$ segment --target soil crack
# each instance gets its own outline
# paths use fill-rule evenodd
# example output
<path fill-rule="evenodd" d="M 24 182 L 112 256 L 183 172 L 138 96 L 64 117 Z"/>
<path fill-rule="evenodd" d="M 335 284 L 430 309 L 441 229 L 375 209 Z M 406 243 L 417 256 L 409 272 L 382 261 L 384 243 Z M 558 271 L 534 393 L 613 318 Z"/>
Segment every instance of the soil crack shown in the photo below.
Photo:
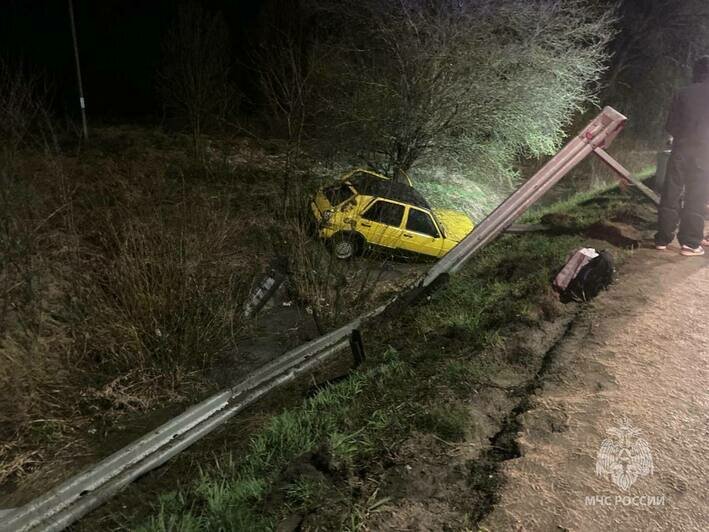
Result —
<path fill-rule="evenodd" d="M 544 354 L 539 368 L 533 377 L 523 386 L 517 388 L 520 399 L 515 406 L 503 420 L 500 430 L 490 438 L 490 446 L 483 452 L 482 456 L 469 462 L 469 477 L 468 482 L 472 489 L 478 493 L 480 502 L 470 513 L 471 520 L 475 525 L 475 530 L 493 509 L 499 498 L 499 491 L 505 481 L 504 476 L 500 469 L 501 463 L 520 457 L 521 452 L 517 439 L 522 426 L 519 417 L 532 407 L 531 398 L 542 384 L 554 360 L 559 347 L 565 342 L 572 332 L 581 314 L 580 312 L 566 324 L 558 338 Z"/>

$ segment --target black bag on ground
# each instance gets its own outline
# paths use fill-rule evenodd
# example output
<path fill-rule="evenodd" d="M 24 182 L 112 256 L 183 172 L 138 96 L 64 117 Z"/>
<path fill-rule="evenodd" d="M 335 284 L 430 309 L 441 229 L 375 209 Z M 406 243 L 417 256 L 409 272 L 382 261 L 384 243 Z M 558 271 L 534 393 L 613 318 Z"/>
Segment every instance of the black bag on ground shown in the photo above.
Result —
<path fill-rule="evenodd" d="M 598 295 L 600 291 L 608 287 L 613 281 L 615 271 L 613 257 L 608 251 L 600 251 L 598 255 L 581 268 L 565 290 L 559 295 L 562 302 L 567 303 L 573 301 L 589 301 Z"/>

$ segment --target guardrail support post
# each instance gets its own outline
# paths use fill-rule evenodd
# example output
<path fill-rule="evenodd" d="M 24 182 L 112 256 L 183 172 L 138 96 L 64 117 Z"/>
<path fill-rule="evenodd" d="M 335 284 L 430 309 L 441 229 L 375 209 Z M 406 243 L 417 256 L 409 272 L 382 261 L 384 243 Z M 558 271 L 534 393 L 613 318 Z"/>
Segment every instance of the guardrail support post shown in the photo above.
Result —
<path fill-rule="evenodd" d="M 365 360 L 365 355 L 362 337 L 359 329 L 353 329 L 350 335 L 349 343 L 353 356 L 355 364 L 355 368 L 359 367 Z"/>

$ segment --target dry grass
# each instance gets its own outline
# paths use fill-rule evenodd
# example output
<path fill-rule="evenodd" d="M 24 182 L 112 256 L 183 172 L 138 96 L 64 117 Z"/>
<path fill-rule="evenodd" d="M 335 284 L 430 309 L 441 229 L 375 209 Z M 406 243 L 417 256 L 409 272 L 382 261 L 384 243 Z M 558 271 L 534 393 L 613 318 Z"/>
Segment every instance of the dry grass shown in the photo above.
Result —
<path fill-rule="evenodd" d="M 269 223 L 256 217 L 266 196 L 262 188 L 245 188 L 242 180 L 222 170 L 194 168 L 178 153 L 158 144 L 169 144 L 160 135 L 110 131 L 79 158 L 33 152 L 4 153 L 0 162 L 0 429 L 0 484 L 20 479 L 43 463 L 50 448 L 54 459 L 82 450 L 78 435 L 97 423 L 116 423 L 123 413 L 148 410 L 166 401 L 190 400 L 208 385 L 203 372 L 213 357 L 228 348 L 240 327 L 240 308 L 253 276 L 262 269 L 269 255 Z"/>
<path fill-rule="evenodd" d="M 247 160 L 236 160 L 228 141 L 211 145 L 209 166 L 195 164 L 183 155 L 186 142 L 152 131 L 117 128 L 96 131 L 91 144 L 77 157 L 38 151 L 11 151 L 0 162 L 0 485 L 23 483 L 21 479 L 41 467 L 40 477 L 78 454 L 89 453 L 86 434 L 120 425 L 123 416 L 178 402 L 191 403 L 211 386 L 205 372 L 231 348 L 247 326 L 240 317 L 246 295 L 274 255 L 288 257 L 292 297 L 311 309 L 323 331 L 355 315 L 405 282 L 400 274 L 385 283 L 387 257 L 355 264 L 338 262 L 305 230 L 303 199 L 315 185 L 302 170 L 295 171 L 287 213 L 282 208 L 283 165 L 279 156 L 249 150 Z"/>
<path fill-rule="evenodd" d="M 621 134 L 612 144 L 608 152 L 633 174 L 643 175 L 656 164 L 657 147 Z M 617 183 L 617 178 L 613 171 L 601 160 L 596 157 L 589 157 L 572 172 L 568 178 L 564 180 L 563 185 L 573 189 L 572 194 L 589 190 L 596 190 Z"/>

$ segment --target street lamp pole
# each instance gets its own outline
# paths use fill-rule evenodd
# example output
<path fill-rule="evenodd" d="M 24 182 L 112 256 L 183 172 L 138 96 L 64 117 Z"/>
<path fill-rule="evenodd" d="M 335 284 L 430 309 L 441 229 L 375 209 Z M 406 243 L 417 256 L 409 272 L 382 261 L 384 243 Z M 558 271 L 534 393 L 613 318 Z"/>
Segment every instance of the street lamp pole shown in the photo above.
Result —
<path fill-rule="evenodd" d="M 78 45 L 75 24 L 73 5 L 73 0 L 68 0 L 69 13 L 70 19 L 74 51 L 76 66 L 80 106 L 83 130 L 83 136 L 84 140 L 88 140 L 88 133 L 87 122 L 81 72 Z"/>

